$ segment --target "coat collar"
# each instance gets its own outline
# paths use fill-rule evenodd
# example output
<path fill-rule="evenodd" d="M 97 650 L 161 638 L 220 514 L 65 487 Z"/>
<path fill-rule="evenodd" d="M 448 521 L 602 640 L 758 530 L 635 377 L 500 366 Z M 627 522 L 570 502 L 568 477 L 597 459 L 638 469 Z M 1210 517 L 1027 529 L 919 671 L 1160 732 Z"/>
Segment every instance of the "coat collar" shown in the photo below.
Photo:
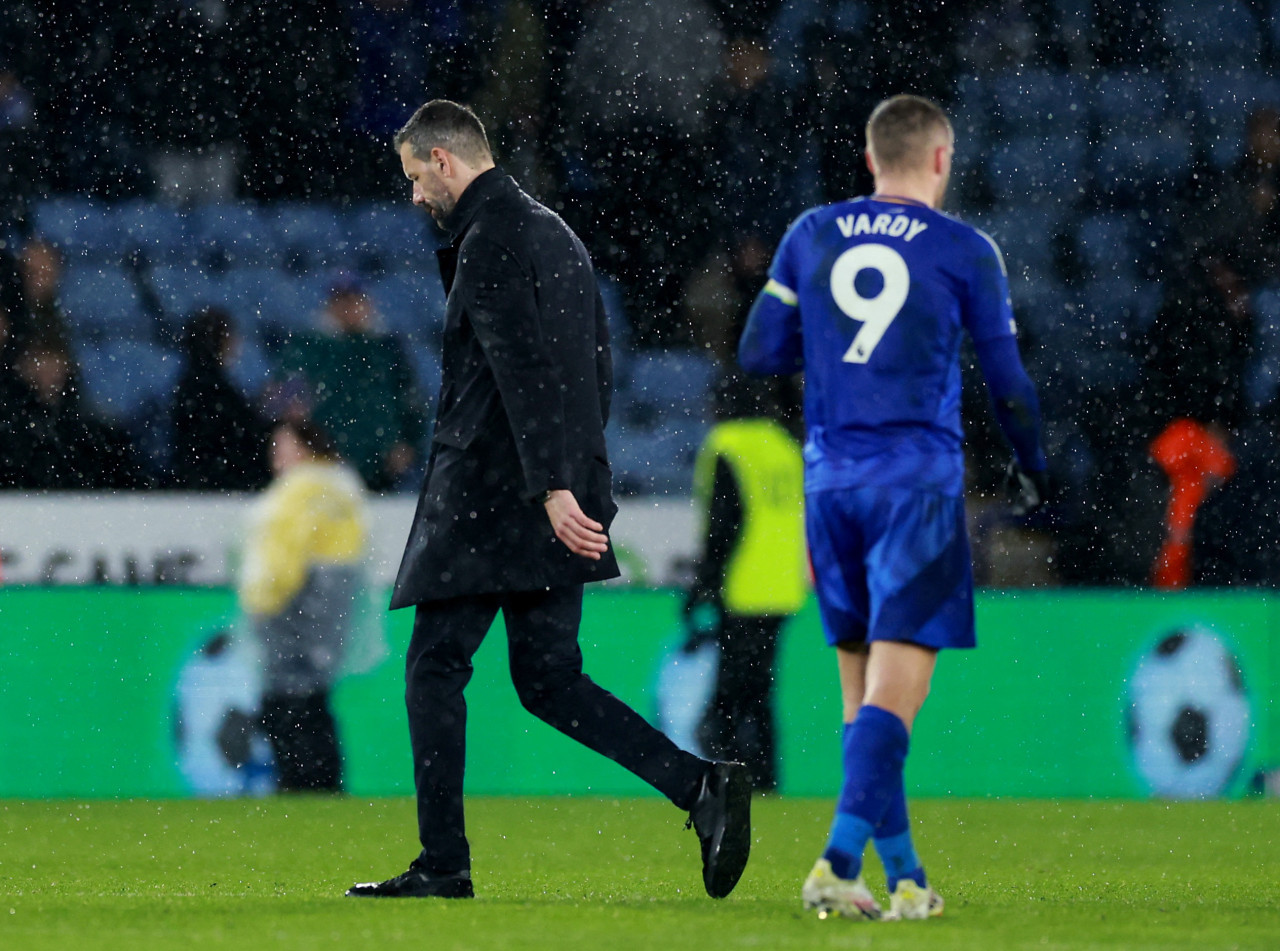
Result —
<path fill-rule="evenodd" d="M 455 244 L 468 229 L 481 208 L 487 200 L 500 193 L 506 191 L 509 185 L 514 185 L 513 180 L 496 167 L 484 172 L 477 176 L 463 192 L 453 209 L 443 222 L 444 229 L 450 234 L 452 240 Z"/>

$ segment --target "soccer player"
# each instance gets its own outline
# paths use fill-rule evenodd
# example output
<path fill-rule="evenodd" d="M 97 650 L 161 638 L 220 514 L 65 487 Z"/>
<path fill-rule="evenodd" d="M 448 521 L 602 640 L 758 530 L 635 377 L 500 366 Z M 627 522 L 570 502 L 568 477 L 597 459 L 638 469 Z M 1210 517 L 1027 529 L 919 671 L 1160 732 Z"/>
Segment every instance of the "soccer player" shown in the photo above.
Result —
<path fill-rule="evenodd" d="M 939 212 L 951 166 L 954 133 L 944 112 L 929 100 L 901 94 L 879 104 L 868 120 L 866 157 L 875 181 L 874 195 L 809 210 L 793 223 L 776 251 L 767 284 L 753 305 L 738 351 L 747 371 L 763 374 L 805 373 L 806 528 L 824 631 L 837 654 L 844 708 L 843 781 L 827 846 L 802 887 L 803 902 L 821 913 L 877 920 L 883 912 L 860 874 L 866 843 L 873 839 L 887 874 L 891 906 L 884 918 L 920 919 L 941 914 L 944 902 L 929 885 L 911 839 L 903 780 L 910 730 L 928 692 L 938 650 L 975 646 L 971 559 L 964 517 L 959 349 L 963 330 L 971 336 L 1002 427 L 1016 454 L 1009 472 L 1018 514 L 1040 506 L 1048 489 L 1036 393 L 1019 360 L 1004 262 L 987 235 Z"/>

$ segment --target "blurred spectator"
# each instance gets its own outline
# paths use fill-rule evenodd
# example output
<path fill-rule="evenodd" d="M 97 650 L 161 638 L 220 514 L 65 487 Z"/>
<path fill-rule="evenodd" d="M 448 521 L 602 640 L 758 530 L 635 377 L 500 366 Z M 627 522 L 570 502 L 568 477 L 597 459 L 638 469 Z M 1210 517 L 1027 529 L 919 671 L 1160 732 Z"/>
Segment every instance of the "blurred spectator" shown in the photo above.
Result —
<path fill-rule="evenodd" d="M 773 58 L 760 36 L 744 33 L 731 39 L 724 50 L 722 73 L 711 90 L 708 126 L 710 169 L 715 189 L 712 210 L 717 215 L 722 233 L 732 241 L 742 235 L 758 238 L 772 249 L 802 207 L 788 176 L 779 175 L 779 169 L 795 167 L 804 149 L 804 131 L 796 128 L 793 117 L 797 108 L 775 76 Z"/>
<path fill-rule="evenodd" d="M 1094 0 L 1090 5 L 1094 27 L 1093 53 L 1097 64 L 1104 67 L 1127 66 L 1149 69 L 1152 64 L 1161 63 L 1171 54 L 1176 58 L 1178 52 L 1165 49 L 1160 29 L 1162 0 L 1135 0 L 1121 7 L 1106 0 Z"/>
<path fill-rule="evenodd" d="M 37 179 L 33 166 L 37 153 L 34 102 L 17 72 L 8 65 L 5 51 L 0 47 L 0 249 L 6 243 L 5 238 L 26 216 L 27 193 Z"/>
<path fill-rule="evenodd" d="M 334 444 L 315 423 L 281 423 L 272 432 L 271 463 L 276 479 L 254 507 L 238 587 L 239 597 L 264 654 L 265 678 L 262 702 L 263 725 L 274 751 L 281 791 L 342 790 L 342 772 L 339 740 L 328 697 L 341 665 L 357 599 L 363 585 L 361 564 L 367 543 L 367 513 L 359 478 L 341 463 Z"/>
<path fill-rule="evenodd" d="M 339 275 L 333 283 L 321 318 L 324 332 L 295 336 L 283 348 L 278 362 L 283 376 L 305 379 L 313 418 L 334 438 L 339 452 L 356 467 L 370 489 L 377 491 L 409 487 L 412 472 L 420 457 L 420 444 L 424 434 L 424 413 L 409 360 L 397 338 L 379 332 L 373 305 L 360 280 L 350 275 Z"/>
<path fill-rule="evenodd" d="M 716 423 L 709 432 L 697 456 L 694 484 L 695 503 L 702 521 L 701 551 L 684 609 L 687 617 L 709 609 L 713 617 L 709 627 L 720 648 L 715 691 L 698 733 L 705 752 L 714 758 L 742 762 L 751 768 L 755 790 L 773 790 L 778 785 L 774 723 L 773 685 L 778 637 L 784 622 L 802 608 L 809 588 L 803 517 L 803 461 L 800 444 L 779 421 L 773 380 L 755 380 L 735 374 L 724 378 L 716 392 Z"/>
<path fill-rule="evenodd" d="M 489 64 L 489 51 L 481 41 L 495 35 L 502 3 L 492 0 L 340 0 L 354 66 L 351 91 L 341 120 L 350 153 L 350 172 L 339 186 L 348 194 L 394 197 L 389 191 L 404 175 L 390 140 L 408 117 L 427 97 L 471 101 Z M 519 91 L 521 95 L 536 94 L 536 88 Z"/>
<path fill-rule="evenodd" d="M 794 102 L 773 74 L 773 57 L 755 34 L 742 34 L 731 39 L 726 48 L 723 74 L 715 85 L 709 113 L 708 147 L 710 194 L 709 209 L 715 223 L 715 250 L 711 258 L 703 261 L 702 274 L 693 277 L 683 296 L 695 342 L 710 353 L 726 368 L 736 365 L 736 347 L 751 303 L 765 282 L 773 250 L 802 203 L 792 184 L 796 176 L 778 176 L 778 169 L 794 167 L 804 149 L 804 131 L 794 128 Z"/>
<path fill-rule="evenodd" d="M 1245 420 L 1244 372 L 1253 350 L 1255 331 L 1248 290 L 1240 274 L 1218 254 L 1201 252 L 1189 264 L 1166 294 L 1165 301 L 1143 343 L 1143 372 L 1137 403 L 1150 418 L 1155 436 L 1149 451 L 1170 480 L 1165 541 L 1154 565 L 1152 580 L 1157 587 L 1178 588 L 1188 586 L 1193 579 L 1192 540 L 1197 509 L 1211 489 L 1232 476 L 1236 464 L 1229 445 Z"/>
<path fill-rule="evenodd" d="M 1247 119 L 1245 151 L 1239 162 L 1215 181 L 1210 198 L 1195 210 L 1194 239 L 1222 249 L 1224 256 L 1247 283 L 1256 284 L 1275 281 L 1280 263 L 1280 111 L 1270 106 L 1254 110 Z"/>
<path fill-rule="evenodd" d="M 1277 421 L 1273 415 L 1250 430 L 1236 452 L 1240 464 L 1235 475 L 1205 499 L 1195 519 L 1193 548 L 1194 580 L 1197 585 L 1280 587 L 1280 481 L 1277 476 L 1277 450 L 1280 446 L 1276 428 Z"/>
<path fill-rule="evenodd" d="M 1256 332 L 1249 290 L 1240 272 L 1218 251 L 1200 251 L 1169 281 L 1159 313 L 1141 343 L 1141 379 L 1137 402 L 1149 415 L 1154 433 L 1175 419 L 1187 418 L 1228 431 L 1237 430 L 1245 420 L 1245 370 L 1253 351 Z"/>
<path fill-rule="evenodd" d="M 230 378 L 227 368 L 237 344 L 230 315 L 220 308 L 208 307 L 191 316 L 184 329 L 181 348 L 185 363 L 170 404 L 169 418 L 172 429 L 172 486 L 190 490 L 256 490 L 265 486 L 269 478 L 267 458 L 267 426 Z"/>
<path fill-rule="evenodd" d="M 819 5 L 821 14 L 804 33 L 809 73 L 803 101 L 808 103 L 819 155 L 819 176 L 826 201 L 837 201 L 870 192 L 872 184 L 862 150 L 866 120 L 877 101 L 907 90 L 943 103 L 949 101 L 956 67 L 955 38 L 971 3 L 963 1 L 937 5 L 905 5 L 886 0 L 859 2 L 836 2 Z"/>
<path fill-rule="evenodd" d="M 957 56 L 969 71 L 980 73 L 993 73 L 1001 70 L 1040 66 L 1049 61 L 1060 63 L 1065 59 L 1065 50 L 1055 42 L 1058 36 L 1053 19 L 1052 5 L 1024 0 L 989 0 L 978 4 L 969 17 L 959 25 L 956 47 Z"/>
<path fill-rule="evenodd" d="M 705 251 L 708 195 L 703 152 L 711 88 L 719 72 L 724 40 L 713 14 L 702 0 L 617 0 L 594 5 L 570 61 L 564 102 L 580 159 L 586 166 L 581 194 L 565 208 L 573 228 L 586 239 L 601 270 L 619 278 L 632 309 L 638 343 L 671 345 L 690 342 L 689 330 L 680 323 L 678 305 L 684 277 Z"/>
<path fill-rule="evenodd" d="M 125 52 L 139 31 L 139 4 L 101 4 L 88 11 L 80 4 L 49 3 L 44 0 L 6 0 L 0 40 L 17 75 L 30 93 L 37 122 L 30 142 L 37 154 L 23 164 L 30 176 L 22 183 L 34 196 L 48 189 L 98 197 L 116 197 L 143 194 L 147 186 L 146 175 L 135 151 L 131 115 L 137 105 Z"/>
<path fill-rule="evenodd" d="M 22 129 L 30 126 L 34 118 L 34 108 L 32 99 L 15 72 L 0 64 L 0 130 Z"/>
<path fill-rule="evenodd" d="M 544 99 L 539 105 L 541 116 L 537 123 L 543 129 L 565 129 L 570 123 L 561 117 L 564 104 L 564 92 L 572 54 L 582 33 L 587 10 L 596 0 L 529 0 L 531 6 L 542 24 L 541 35 L 545 48 L 545 61 L 547 82 Z M 559 137 L 547 136 L 542 144 L 547 160 L 564 160 L 565 144 Z"/>
<path fill-rule="evenodd" d="M 328 155 L 340 137 L 342 117 L 346 114 L 353 93 L 354 59 L 341 0 L 274 0 L 270 3 L 232 3 L 229 35 L 235 37 L 232 72 L 242 80 L 238 104 L 241 156 L 242 193 L 260 200 L 320 198 L 342 192 L 346 168 L 335 162 L 305 162 L 304 156 Z"/>
<path fill-rule="evenodd" d="M 232 56 L 237 37 L 233 32 L 229 0 L 150 0 L 139 5 L 137 31 L 128 39 L 121 66 L 128 71 L 133 89 L 132 134 L 144 147 L 158 196 L 173 202 L 224 201 L 234 198 L 238 182 L 236 141 L 237 133 L 236 112 L 239 80 Z"/>
<path fill-rule="evenodd" d="M 30 237 L 21 246 L 17 262 L 19 285 L 20 310 L 12 315 L 14 324 L 13 333 L 18 346 L 23 346 L 28 339 L 40 338 L 46 340 L 56 338 L 65 347 L 69 347 L 71 338 L 70 327 L 60 302 L 64 266 L 61 253 L 53 244 L 39 237 Z"/>
<path fill-rule="evenodd" d="M 557 187 L 551 138 L 543 131 L 549 128 L 550 66 L 546 29 L 533 4 L 527 0 L 508 0 L 500 23 L 495 24 L 495 37 L 487 79 L 476 92 L 471 106 L 482 121 L 498 162 L 533 196 L 545 202 L 554 202 Z"/>
<path fill-rule="evenodd" d="M 0 407 L 0 487 L 28 489 L 129 489 L 145 487 L 134 447 L 122 433 L 84 411 L 75 385 L 76 367 L 62 340 L 54 336 L 29 339 L 16 355 L 14 365 L 15 384 Z"/>

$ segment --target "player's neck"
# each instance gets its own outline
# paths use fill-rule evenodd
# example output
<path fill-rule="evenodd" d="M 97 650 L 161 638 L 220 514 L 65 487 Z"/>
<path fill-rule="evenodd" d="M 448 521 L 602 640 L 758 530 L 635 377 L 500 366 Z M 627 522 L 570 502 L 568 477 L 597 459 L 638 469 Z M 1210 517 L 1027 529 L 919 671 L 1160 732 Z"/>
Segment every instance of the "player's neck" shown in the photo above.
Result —
<path fill-rule="evenodd" d="M 931 208 L 936 208 L 935 200 L 937 189 L 931 184 L 912 179 L 892 178 L 877 179 L 873 199 L 891 202 L 895 201 L 918 204 Z"/>

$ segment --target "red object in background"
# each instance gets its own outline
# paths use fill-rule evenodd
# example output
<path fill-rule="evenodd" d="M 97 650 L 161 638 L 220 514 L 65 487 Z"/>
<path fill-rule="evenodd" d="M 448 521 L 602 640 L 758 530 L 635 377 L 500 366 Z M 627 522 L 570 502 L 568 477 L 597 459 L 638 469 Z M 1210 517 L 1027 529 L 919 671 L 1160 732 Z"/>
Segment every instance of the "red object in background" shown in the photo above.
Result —
<path fill-rule="evenodd" d="M 1176 589 L 1189 587 L 1193 578 L 1192 553 L 1192 530 L 1196 512 L 1211 488 L 1231 478 L 1236 470 L 1236 461 L 1225 440 L 1213 430 L 1193 420 L 1183 418 L 1171 422 L 1150 444 L 1152 456 L 1170 479 L 1170 492 L 1166 515 L 1166 536 L 1153 567 L 1152 584 L 1156 588 Z"/>

